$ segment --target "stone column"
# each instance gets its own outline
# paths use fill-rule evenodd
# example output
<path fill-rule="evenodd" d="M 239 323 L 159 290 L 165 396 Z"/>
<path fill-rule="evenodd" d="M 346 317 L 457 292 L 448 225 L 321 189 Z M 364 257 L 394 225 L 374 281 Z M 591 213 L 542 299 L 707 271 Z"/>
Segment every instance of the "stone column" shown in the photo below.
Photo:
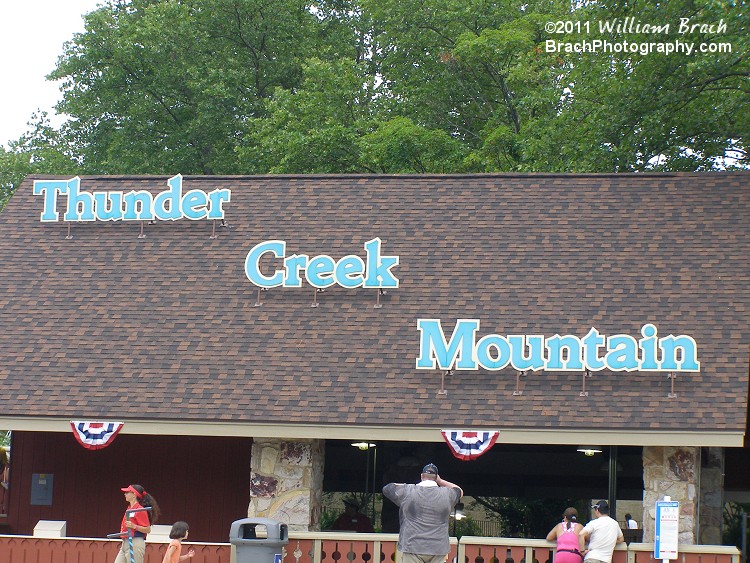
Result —
<path fill-rule="evenodd" d="M 324 463 L 324 440 L 300 440 L 296 441 L 262 438 L 258 438 L 253 440 L 251 459 L 250 503 L 248 510 L 248 517 L 261 517 L 273 519 L 287 524 L 290 531 L 315 531 L 319 529 L 319 523 L 322 507 L 322 490 Z"/>
<path fill-rule="evenodd" d="M 709 447 L 701 450 L 700 490 L 698 540 L 699 544 L 718 545 L 722 544 L 724 469 L 724 448 L 718 447 Z"/>
<path fill-rule="evenodd" d="M 644 542 L 653 542 L 655 527 L 655 502 L 664 499 L 665 495 L 680 503 L 679 543 L 691 545 L 696 543 L 696 527 L 698 496 L 698 484 L 700 480 L 700 447 L 667 447 L 645 446 L 643 450 L 644 476 Z"/>

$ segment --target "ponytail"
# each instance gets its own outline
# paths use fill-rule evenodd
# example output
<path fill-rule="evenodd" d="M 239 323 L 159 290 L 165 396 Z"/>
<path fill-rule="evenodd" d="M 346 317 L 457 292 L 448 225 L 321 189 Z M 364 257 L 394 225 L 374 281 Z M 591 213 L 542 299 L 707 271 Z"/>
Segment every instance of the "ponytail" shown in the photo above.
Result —
<path fill-rule="evenodd" d="M 149 519 L 150 524 L 154 524 L 158 521 L 160 514 L 160 510 L 158 504 L 154 498 L 148 493 L 144 491 L 142 498 L 139 501 L 141 505 L 145 508 L 151 508 L 151 510 L 147 512 Z"/>
<path fill-rule="evenodd" d="M 154 498 L 147 492 L 143 486 L 139 485 L 130 485 L 131 489 L 135 491 L 139 504 L 145 508 L 151 508 L 151 510 L 147 512 L 150 524 L 154 524 L 158 521 L 160 514 L 160 510 L 158 504 Z"/>
<path fill-rule="evenodd" d="M 577 511 L 574 507 L 570 507 L 565 510 L 563 515 L 565 524 L 563 528 L 569 531 L 573 530 L 577 521 L 577 515 L 578 515 Z"/>

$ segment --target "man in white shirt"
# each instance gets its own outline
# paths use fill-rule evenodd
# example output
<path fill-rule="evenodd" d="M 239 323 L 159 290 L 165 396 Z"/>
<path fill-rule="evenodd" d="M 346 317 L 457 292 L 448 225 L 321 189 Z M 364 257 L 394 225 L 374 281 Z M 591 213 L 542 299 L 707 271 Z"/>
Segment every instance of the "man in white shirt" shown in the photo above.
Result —
<path fill-rule="evenodd" d="M 588 563 L 611 563 L 613 551 L 617 543 L 625 542 L 622 532 L 618 523 L 609 516 L 609 508 L 607 500 L 601 500 L 591 507 L 594 511 L 595 519 L 589 522 L 579 533 L 588 543 L 588 549 L 584 551 L 584 560 Z"/>

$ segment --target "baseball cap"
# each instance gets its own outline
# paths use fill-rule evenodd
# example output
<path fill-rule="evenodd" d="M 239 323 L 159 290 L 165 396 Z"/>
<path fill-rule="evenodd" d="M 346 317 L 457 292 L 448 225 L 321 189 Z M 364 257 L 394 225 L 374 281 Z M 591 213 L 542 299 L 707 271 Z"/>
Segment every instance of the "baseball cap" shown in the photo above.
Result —
<path fill-rule="evenodd" d="M 608 502 L 605 500 L 600 500 L 590 508 L 601 511 L 603 510 L 607 510 L 608 508 Z"/>
<path fill-rule="evenodd" d="M 438 475 L 438 469 L 435 464 L 430 463 L 426 465 L 423 468 L 421 473 L 426 474 Z"/>

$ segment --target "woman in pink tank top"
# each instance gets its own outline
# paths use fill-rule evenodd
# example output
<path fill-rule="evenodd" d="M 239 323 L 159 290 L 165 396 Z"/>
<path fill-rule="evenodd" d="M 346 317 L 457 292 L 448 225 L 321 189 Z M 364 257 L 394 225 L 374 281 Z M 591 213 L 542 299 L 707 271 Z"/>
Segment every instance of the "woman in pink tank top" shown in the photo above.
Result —
<path fill-rule="evenodd" d="M 582 553 L 582 538 L 579 533 L 583 526 L 577 522 L 577 509 L 570 507 L 565 510 L 563 517 L 563 521 L 555 526 L 549 533 L 546 539 L 549 541 L 556 541 L 556 552 L 554 558 L 554 563 L 581 563 L 583 558 Z"/>

